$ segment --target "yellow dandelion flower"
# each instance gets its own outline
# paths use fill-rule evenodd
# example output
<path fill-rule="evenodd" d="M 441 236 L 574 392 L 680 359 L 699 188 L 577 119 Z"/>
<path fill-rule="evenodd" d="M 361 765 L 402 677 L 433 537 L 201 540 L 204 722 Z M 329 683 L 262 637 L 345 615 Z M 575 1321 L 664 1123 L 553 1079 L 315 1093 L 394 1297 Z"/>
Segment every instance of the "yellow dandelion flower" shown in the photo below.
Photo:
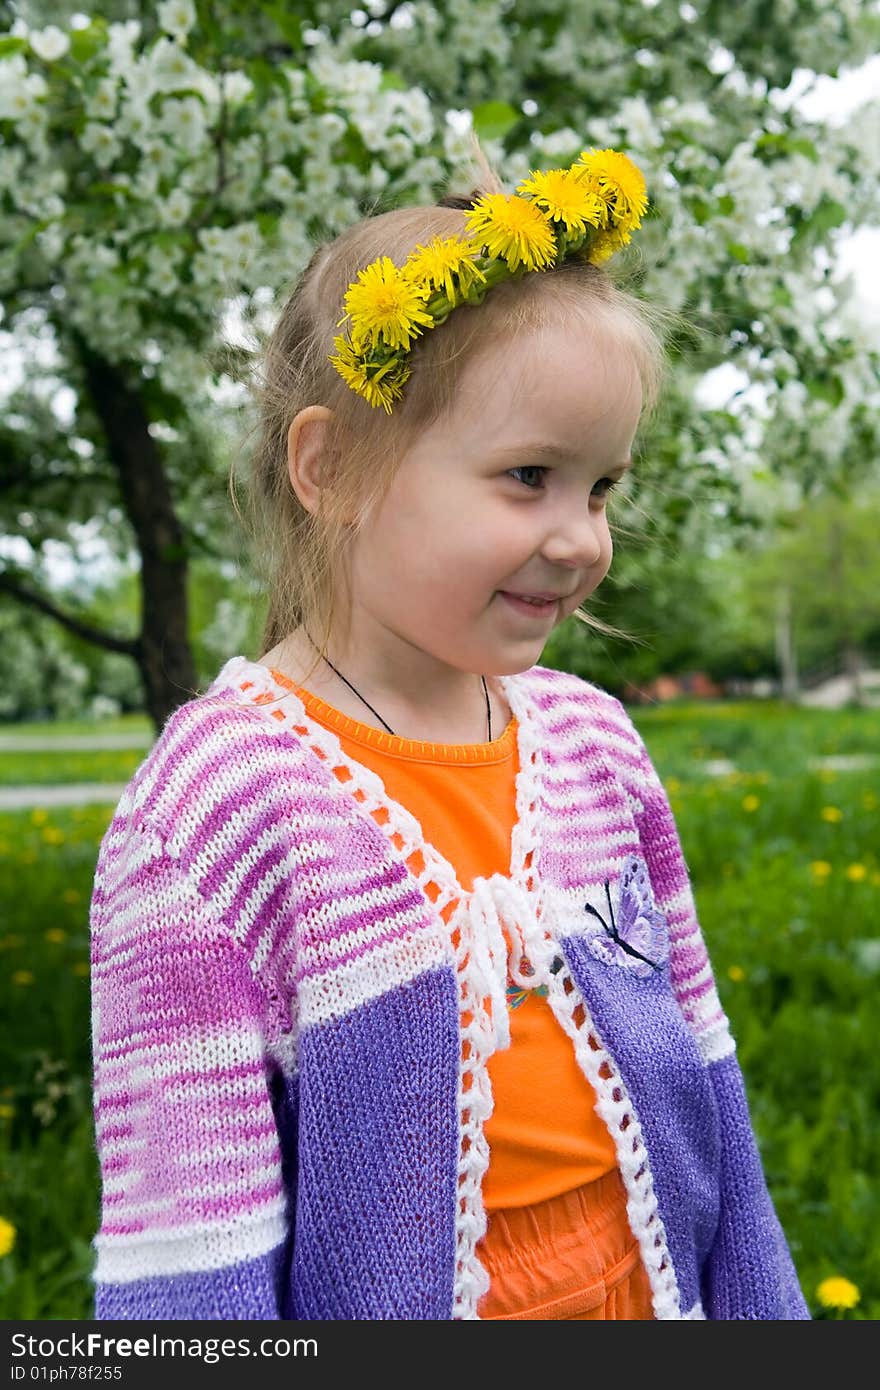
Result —
<path fill-rule="evenodd" d="M 830 823 L 836 823 L 842 820 L 843 816 L 843 812 L 838 807 L 829 805 L 822 808 L 821 813 L 822 819 Z"/>
<path fill-rule="evenodd" d="M 89 975 L 90 971 L 90 966 L 88 961 L 76 961 L 72 967 L 72 973 L 77 976 L 82 977 Z"/>
<path fill-rule="evenodd" d="M 822 1306 L 837 1309 L 848 1309 L 853 1307 L 860 1301 L 860 1291 L 854 1283 L 842 1276 L 832 1276 L 822 1281 L 817 1287 L 816 1294 Z"/>
<path fill-rule="evenodd" d="M 586 260 L 595 265 L 602 265 L 632 240 L 629 232 L 618 228 L 599 232 L 590 243 Z"/>
<path fill-rule="evenodd" d="M 403 386 L 410 374 L 411 369 L 396 358 L 391 358 L 387 363 L 378 365 L 367 363 L 354 349 L 350 341 L 340 335 L 333 338 L 337 353 L 329 359 L 350 386 L 373 407 L 382 406 L 390 415 L 393 402 L 401 396 Z"/>
<path fill-rule="evenodd" d="M 544 268 L 553 264 L 556 258 L 556 244 L 551 224 L 544 213 L 533 203 L 516 195 L 488 194 L 480 198 L 466 214 L 467 229 L 480 246 L 486 246 L 489 257 L 503 259 L 513 272 L 521 265 L 528 271 Z"/>
<path fill-rule="evenodd" d="M 646 184 L 640 169 L 623 153 L 610 149 L 598 150 L 592 148 L 588 151 L 582 151 L 578 161 L 572 167 L 573 172 L 586 180 L 589 187 L 593 188 L 606 207 L 608 224 L 628 232 L 638 228 L 648 205 Z"/>
<path fill-rule="evenodd" d="M 729 978 L 735 982 L 742 982 L 745 978 L 745 971 L 740 965 L 731 965 L 728 969 L 727 973 Z"/>
<path fill-rule="evenodd" d="M 66 940 L 67 934 L 63 929 L 55 927 L 47 930 L 44 934 L 46 941 L 55 944 L 60 944 Z"/>
<path fill-rule="evenodd" d="M 673 794 L 679 792 L 681 789 L 681 784 L 680 780 L 673 776 L 670 776 L 665 783 L 668 793 Z"/>
<path fill-rule="evenodd" d="M 589 227 L 600 228 L 606 223 L 606 206 L 601 197 L 571 170 L 556 169 L 544 172 L 533 172 L 517 186 L 517 193 L 527 196 L 550 217 L 551 221 L 564 223 L 567 233 L 576 237 L 583 235 Z"/>
<path fill-rule="evenodd" d="M 846 871 L 847 878 L 855 882 L 864 880 L 867 876 L 867 869 L 865 865 L 859 862 L 849 864 Z"/>
<path fill-rule="evenodd" d="M 454 304 L 458 297 L 458 289 L 466 290 L 476 283 L 485 283 L 486 276 L 475 261 L 475 249 L 472 243 L 456 237 L 443 238 L 436 235 L 427 246 L 418 245 L 401 268 L 401 274 L 434 290 L 442 289 L 450 303 Z"/>
<path fill-rule="evenodd" d="M 414 338 L 420 334 L 423 327 L 433 327 L 434 321 L 424 306 L 429 293 L 428 288 L 416 284 L 398 269 L 389 257 L 383 255 L 359 273 L 357 282 L 351 284 L 345 296 L 345 313 L 339 324 L 351 318 L 351 340 L 355 348 L 382 343 L 391 348 L 408 350 Z"/>
<path fill-rule="evenodd" d="M 45 808 L 38 807 L 33 809 L 30 819 L 32 824 L 36 826 L 42 825 L 47 822 L 49 817 L 48 812 Z"/>
<path fill-rule="evenodd" d="M 15 1243 L 16 1235 L 16 1228 L 8 1221 L 4 1218 L 0 1216 L 0 1257 L 4 1256 L 10 1253 Z"/>
<path fill-rule="evenodd" d="M 81 895 L 79 891 L 75 889 L 65 889 L 62 895 L 62 900 L 68 904 L 75 904 L 81 901 Z"/>
<path fill-rule="evenodd" d="M 741 804 L 744 810 L 748 812 L 754 812 L 760 805 L 760 798 L 752 793 L 743 798 Z"/>
<path fill-rule="evenodd" d="M 15 1113 L 15 1107 L 12 1105 L 5 1102 L 0 1102 L 0 1118 L 4 1119 L 8 1119 L 13 1117 Z"/>
<path fill-rule="evenodd" d="M 814 876 L 821 879 L 827 878 L 832 872 L 832 865 L 827 861 L 812 861 L 810 867 Z"/>
<path fill-rule="evenodd" d="M 42 838 L 45 843 L 56 845 L 63 843 L 65 838 L 63 831 L 59 827 L 47 826 L 42 830 Z"/>
<path fill-rule="evenodd" d="M 35 978 L 34 974 L 30 970 L 24 969 L 20 969 L 13 972 L 12 976 L 12 980 L 14 984 L 23 986 L 32 984 Z"/>

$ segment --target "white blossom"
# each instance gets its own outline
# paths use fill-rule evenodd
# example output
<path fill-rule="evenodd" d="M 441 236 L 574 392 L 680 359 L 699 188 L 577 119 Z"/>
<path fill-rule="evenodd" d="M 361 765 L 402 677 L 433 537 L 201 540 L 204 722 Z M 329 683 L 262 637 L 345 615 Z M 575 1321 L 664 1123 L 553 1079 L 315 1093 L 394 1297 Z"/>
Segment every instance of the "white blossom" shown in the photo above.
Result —
<path fill-rule="evenodd" d="M 196 21 L 195 7 L 191 0 L 162 0 L 157 7 L 159 24 L 163 31 L 181 41 L 185 40 Z"/>
<path fill-rule="evenodd" d="M 180 187 L 173 189 L 168 198 L 160 202 L 157 209 L 159 220 L 162 226 L 183 226 L 189 217 L 192 207 L 191 199 Z"/>
<path fill-rule="evenodd" d="M 314 158 L 307 158 L 303 164 L 303 173 L 305 185 L 312 198 L 324 198 L 336 193 L 339 182 L 339 172 L 336 166 L 323 160 Z"/>
<path fill-rule="evenodd" d="M 181 99 L 175 98 L 167 99 L 163 106 L 159 122 L 159 128 L 173 139 L 174 143 L 189 153 L 195 153 L 206 141 L 208 124 L 204 106 L 198 98 L 190 96 Z"/>
<path fill-rule="evenodd" d="M 251 94 L 253 90 L 253 84 L 247 74 L 239 71 L 234 71 L 223 74 L 223 91 L 224 99 L 228 105 L 238 105 L 245 101 Z"/>
<path fill-rule="evenodd" d="M 108 120 L 113 118 L 116 114 L 119 86 L 114 76 L 107 76 L 100 81 L 94 91 L 85 96 L 84 105 L 85 112 L 88 117 L 95 120 Z"/>
<path fill-rule="evenodd" d="M 93 156 L 97 165 L 103 169 L 108 168 L 120 152 L 121 147 L 111 126 L 95 121 L 87 122 L 80 136 L 80 144 L 82 149 Z"/>
<path fill-rule="evenodd" d="M 43 29 L 31 31 L 28 37 L 30 46 L 36 55 L 45 62 L 53 62 L 64 56 L 70 48 L 70 41 L 68 35 L 55 25 L 50 25 Z"/>

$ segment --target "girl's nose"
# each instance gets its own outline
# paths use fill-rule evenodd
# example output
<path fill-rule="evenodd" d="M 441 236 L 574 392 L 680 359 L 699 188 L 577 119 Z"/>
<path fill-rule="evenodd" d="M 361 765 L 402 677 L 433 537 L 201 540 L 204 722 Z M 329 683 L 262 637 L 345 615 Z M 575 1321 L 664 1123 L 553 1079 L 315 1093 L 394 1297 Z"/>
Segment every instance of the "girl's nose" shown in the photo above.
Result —
<path fill-rule="evenodd" d="M 603 513 L 595 514 L 578 510 L 577 514 L 571 513 L 559 517 L 543 548 L 543 554 L 549 562 L 574 569 L 590 569 L 602 558 L 604 537 L 607 527 Z"/>

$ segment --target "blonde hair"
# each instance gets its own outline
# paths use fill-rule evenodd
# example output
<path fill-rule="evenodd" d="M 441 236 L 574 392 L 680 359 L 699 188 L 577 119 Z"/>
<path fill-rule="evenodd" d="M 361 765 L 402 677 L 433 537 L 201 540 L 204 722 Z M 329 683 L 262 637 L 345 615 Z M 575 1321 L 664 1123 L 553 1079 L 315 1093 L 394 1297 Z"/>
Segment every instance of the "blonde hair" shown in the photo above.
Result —
<path fill-rule="evenodd" d="M 437 236 L 466 235 L 464 209 L 483 193 L 506 191 L 474 135 L 471 147 L 481 180 L 469 195 L 448 195 L 433 206 L 412 206 L 370 215 L 315 250 L 287 300 L 261 356 L 253 387 L 258 412 L 251 460 L 247 515 L 243 517 L 236 503 L 234 462 L 229 481 L 233 505 L 254 540 L 254 566 L 270 597 L 261 648 L 267 652 L 298 626 L 321 636 L 312 672 L 325 651 L 334 619 L 338 584 L 347 550 L 391 486 L 399 464 L 418 435 L 453 406 L 461 374 L 476 352 L 523 332 L 568 323 L 577 315 L 601 330 L 617 334 L 632 357 L 642 384 L 644 417 L 658 402 L 665 364 L 664 333 L 670 322 L 670 311 L 648 304 L 615 282 L 607 268 L 572 259 L 551 270 L 532 273 L 497 285 L 477 308 L 459 307 L 442 326 L 418 338 L 410 354 L 412 373 L 390 417 L 351 390 L 329 361 L 347 287 L 364 267 L 383 254 L 400 266 L 415 247 Z M 317 404 L 333 412 L 325 432 L 326 483 L 314 513 L 303 506 L 289 480 L 287 451 L 289 427 L 299 410 Z M 605 635 L 633 640 L 580 608 L 571 616 Z"/>

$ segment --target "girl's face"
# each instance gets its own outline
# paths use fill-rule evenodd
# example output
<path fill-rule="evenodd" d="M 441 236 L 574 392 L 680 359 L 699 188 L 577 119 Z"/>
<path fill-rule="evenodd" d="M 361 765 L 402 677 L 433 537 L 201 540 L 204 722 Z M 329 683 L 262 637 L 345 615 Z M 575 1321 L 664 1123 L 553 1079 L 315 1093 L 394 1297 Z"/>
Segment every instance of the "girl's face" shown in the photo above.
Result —
<path fill-rule="evenodd" d="M 370 631 L 372 647 L 384 646 L 394 663 L 407 667 L 423 658 L 426 677 L 439 680 L 456 672 L 511 675 L 535 665 L 552 629 L 590 596 L 608 572 L 613 552 L 606 510 L 609 480 L 621 480 L 631 462 L 631 450 L 642 407 L 642 391 L 636 365 L 613 333 L 572 325 L 530 333 L 480 354 L 468 367 L 453 409 L 424 432 L 403 460 L 386 498 L 355 542 L 352 553 L 353 630 Z M 550 606 L 524 610 L 503 595 L 554 595 Z"/>

